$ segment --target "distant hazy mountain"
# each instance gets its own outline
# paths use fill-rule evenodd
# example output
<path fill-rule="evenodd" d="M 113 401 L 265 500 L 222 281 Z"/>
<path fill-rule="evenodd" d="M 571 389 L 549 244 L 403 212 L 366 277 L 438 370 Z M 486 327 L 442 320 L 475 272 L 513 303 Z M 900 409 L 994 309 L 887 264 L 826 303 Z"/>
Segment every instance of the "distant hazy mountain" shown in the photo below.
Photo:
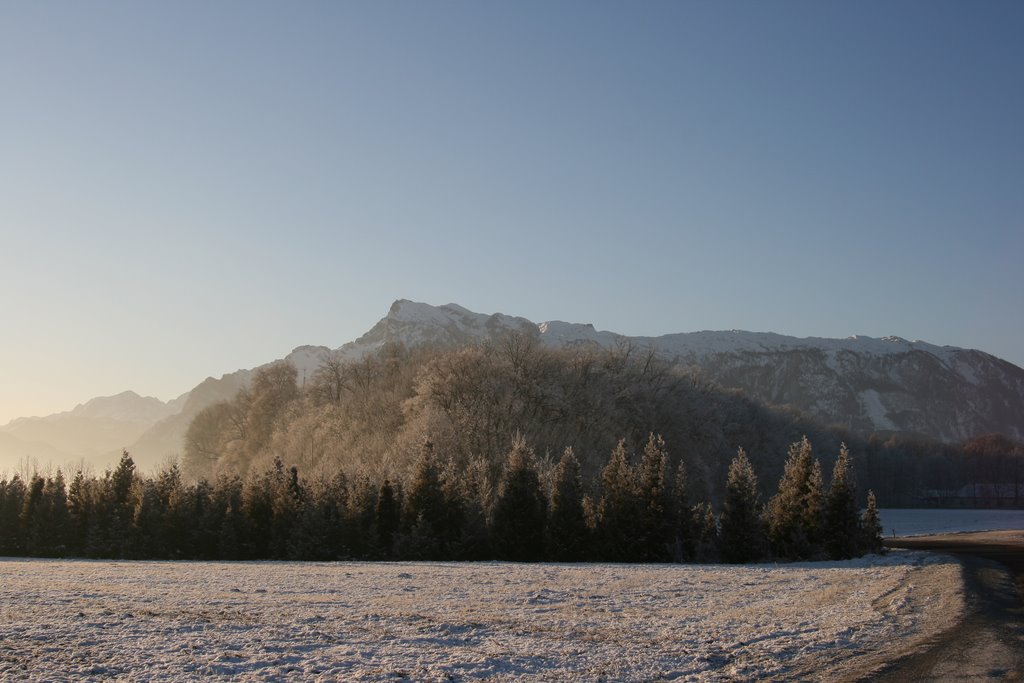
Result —
<path fill-rule="evenodd" d="M 1024 369 L 982 352 L 889 337 L 880 339 L 856 336 L 844 339 L 796 338 L 776 334 L 733 331 L 679 333 L 655 337 L 629 337 L 596 329 L 591 325 L 554 321 L 537 324 L 517 316 L 478 314 L 454 304 L 437 307 L 400 299 L 365 335 L 337 349 L 344 356 L 355 360 L 389 342 L 454 346 L 498 338 L 512 331 L 535 335 L 547 346 L 592 345 L 607 348 L 628 345 L 640 352 L 648 349 L 723 386 L 740 389 L 759 401 L 794 407 L 829 423 L 840 423 L 859 432 L 919 434 L 948 442 L 996 431 L 1016 439 L 1024 439 Z M 254 370 L 240 370 L 217 379 L 207 378 L 189 393 L 168 404 L 129 393 L 89 402 L 66 414 L 15 421 L 0 430 L 24 441 L 37 441 L 73 455 L 86 454 L 84 443 L 93 451 L 127 445 L 141 466 L 153 466 L 167 455 L 179 453 L 189 422 L 203 407 L 232 397 L 250 378 Z M 327 347 L 299 347 L 285 358 L 298 367 L 300 382 L 318 367 Z"/>
<path fill-rule="evenodd" d="M 59 466 L 75 458 L 69 453 L 64 452 L 44 443 L 24 441 L 15 436 L 0 431 L 0 473 L 12 474 L 26 469 L 31 470 L 38 466 L 45 467 L 48 462 Z"/>
<path fill-rule="evenodd" d="M 116 457 L 120 450 L 133 444 L 140 436 L 161 419 L 180 412 L 186 401 L 187 394 L 167 403 L 152 397 L 143 397 L 130 390 L 114 396 L 95 398 L 68 411 L 43 417 L 19 418 L 0 428 L 0 453 L 19 458 L 28 455 L 42 462 L 51 461 L 62 465 L 66 460 L 84 458 L 99 462 L 107 462 Z"/>

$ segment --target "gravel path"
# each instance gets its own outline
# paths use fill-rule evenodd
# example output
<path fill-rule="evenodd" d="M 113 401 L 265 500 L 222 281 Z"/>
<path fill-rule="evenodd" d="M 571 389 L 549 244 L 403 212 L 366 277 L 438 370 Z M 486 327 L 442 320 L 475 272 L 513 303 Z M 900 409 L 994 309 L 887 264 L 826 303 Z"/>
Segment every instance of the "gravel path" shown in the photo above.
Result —
<path fill-rule="evenodd" d="M 895 663 L 878 679 L 890 683 L 926 681 L 1024 681 L 1024 539 L 1024 531 L 1000 531 L 892 539 L 886 541 L 891 547 L 908 548 L 953 554 L 963 562 L 967 592 L 967 614 L 962 623 L 937 639 L 922 651 Z"/>

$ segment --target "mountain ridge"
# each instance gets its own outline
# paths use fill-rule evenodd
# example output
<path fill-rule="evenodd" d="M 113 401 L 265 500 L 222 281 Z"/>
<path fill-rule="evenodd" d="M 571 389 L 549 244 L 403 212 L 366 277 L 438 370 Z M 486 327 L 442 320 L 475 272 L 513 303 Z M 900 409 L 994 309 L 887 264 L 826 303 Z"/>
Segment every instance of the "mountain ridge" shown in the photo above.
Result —
<path fill-rule="evenodd" d="M 814 337 L 799 338 L 770 332 L 728 331 L 700 331 L 651 336 L 631 336 L 596 329 L 593 324 L 553 320 L 540 323 L 501 313 L 481 314 L 453 303 L 437 306 L 400 298 L 391 305 L 387 314 L 361 336 L 334 349 L 324 346 L 300 345 L 282 359 L 296 366 L 300 382 L 311 376 L 327 353 L 336 353 L 344 360 L 354 361 L 390 343 L 447 347 L 495 341 L 513 332 L 537 337 L 542 344 L 558 347 L 588 345 L 603 349 L 624 348 L 655 352 L 673 364 L 725 387 L 742 390 L 753 398 L 766 403 L 791 406 L 828 423 L 838 423 L 862 433 L 904 433 L 925 435 L 943 441 L 957 441 L 993 431 L 1017 439 L 1024 438 L 1024 369 L 982 351 L 907 340 L 895 335 L 879 338 L 857 335 L 842 339 Z M 180 451 L 187 425 L 200 410 L 217 401 L 229 400 L 261 366 L 207 378 L 189 392 L 167 403 L 130 392 L 91 400 L 65 413 L 27 420 L 47 421 L 85 417 L 91 411 L 108 418 L 117 413 L 117 404 L 134 402 L 154 409 L 148 426 L 127 446 L 140 462 L 153 463 Z M 11 432 L 10 426 L 27 418 L 19 418 L 0 430 Z M 165 407 L 161 415 L 154 401 Z"/>

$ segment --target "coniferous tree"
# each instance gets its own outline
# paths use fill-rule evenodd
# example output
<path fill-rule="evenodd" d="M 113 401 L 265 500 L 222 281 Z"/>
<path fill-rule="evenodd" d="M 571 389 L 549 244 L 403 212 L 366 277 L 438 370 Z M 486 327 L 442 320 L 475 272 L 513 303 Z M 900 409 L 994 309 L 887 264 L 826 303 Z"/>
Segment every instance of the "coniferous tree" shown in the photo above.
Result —
<path fill-rule="evenodd" d="M 176 504 L 175 519 L 188 519 L 187 527 L 183 532 L 179 531 L 187 539 L 187 550 L 183 550 L 179 557 L 191 559 L 216 559 L 216 542 L 217 536 L 214 532 L 215 527 L 208 525 L 213 494 L 213 486 L 206 479 L 201 479 L 192 486 L 183 486 L 181 494 Z"/>
<path fill-rule="evenodd" d="M 544 527 L 546 515 L 546 505 L 537 472 L 534 454 L 521 436 L 517 436 L 508 455 L 501 489 L 496 500 L 492 525 L 492 539 L 495 555 L 501 559 L 524 562 L 540 561 L 544 556 Z"/>
<path fill-rule="evenodd" d="M 791 444 L 778 492 L 769 503 L 767 514 L 769 538 L 772 552 L 779 557 L 789 559 L 806 559 L 814 556 L 818 550 L 816 543 L 819 537 L 822 500 L 820 462 L 817 466 L 810 443 L 806 436 L 799 442 Z"/>
<path fill-rule="evenodd" d="M 824 551 L 825 500 L 825 494 L 822 469 L 820 461 L 816 457 L 811 464 L 811 471 L 807 486 L 807 491 L 802 518 L 802 523 L 809 543 L 809 547 L 806 557 L 810 559 L 818 558 Z"/>
<path fill-rule="evenodd" d="M 341 559 L 352 557 L 353 537 L 355 533 L 350 524 L 350 505 L 349 478 L 343 473 L 339 473 L 323 483 L 323 489 L 320 493 L 320 505 L 323 511 L 324 530 L 328 559 Z"/>
<path fill-rule="evenodd" d="M 730 464 L 720 520 L 720 546 L 722 559 L 731 563 L 746 563 L 761 559 L 764 551 L 764 535 L 761 506 L 759 497 L 756 474 L 742 447 Z"/>
<path fill-rule="evenodd" d="M 601 553 L 603 558 L 612 561 L 630 561 L 637 557 L 636 522 L 639 516 L 638 504 L 633 469 L 629 462 L 624 439 L 620 440 L 601 474 L 602 496 L 598 505 L 597 518 L 598 531 L 601 542 Z"/>
<path fill-rule="evenodd" d="M 696 551 L 695 544 L 695 529 L 693 519 L 692 507 L 689 500 L 687 471 L 685 463 L 680 459 L 673 482 L 672 495 L 672 504 L 669 511 L 672 528 L 672 549 L 671 553 L 673 562 L 688 562 L 693 560 Z"/>
<path fill-rule="evenodd" d="M 133 516 L 130 557 L 140 559 L 150 558 L 165 559 L 167 555 L 163 542 L 164 509 L 155 483 L 151 480 L 146 480 L 139 483 L 139 491 L 135 497 L 137 501 Z"/>
<path fill-rule="evenodd" d="M 292 530 L 288 551 L 291 558 L 302 560 L 328 561 L 339 559 L 337 544 L 332 542 L 334 519 L 331 502 L 326 498 L 327 483 L 321 479 L 305 486 L 305 494 L 301 508 Z"/>
<path fill-rule="evenodd" d="M 446 531 L 447 509 L 438 466 L 432 443 L 426 440 L 420 451 L 414 473 L 406 491 L 402 519 L 402 527 L 404 534 L 409 537 L 402 543 L 410 548 L 414 546 L 416 550 L 405 550 L 417 554 L 416 559 L 442 559 L 445 552 L 441 540 Z"/>
<path fill-rule="evenodd" d="M 446 473 L 443 489 L 449 509 L 458 511 L 457 518 L 459 525 L 453 538 L 457 539 L 449 549 L 450 555 L 453 559 L 466 560 L 483 560 L 492 558 L 488 526 L 488 512 L 493 509 L 494 489 L 491 479 L 489 463 L 482 458 L 478 457 L 470 460 L 466 467 L 459 471 L 449 467 Z"/>
<path fill-rule="evenodd" d="M 826 502 L 825 543 L 831 559 L 849 559 L 859 554 L 861 542 L 859 512 L 856 502 L 856 494 L 849 452 L 845 444 L 842 444 L 834 468 Z"/>
<path fill-rule="evenodd" d="M 671 527 L 669 513 L 671 503 L 670 490 L 666 484 L 666 473 L 668 460 L 664 441 L 661 436 L 651 433 L 645 446 L 638 470 L 638 504 L 640 516 L 638 520 L 637 539 L 639 554 L 635 559 L 640 561 L 655 562 L 663 562 L 669 559 Z"/>
<path fill-rule="evenodd" d="M 861 524 L 862 541 L 861 552 L 868 553 L 880 553 L 884 551 L 883 538 L 883 530 L 874 493 L 869 490 L 867 498 L 867 506 L 863 513 Z"/>
<path fill-rule="evenodd" d="M 353 558 L 360 559 L 367 559 L 379 556 L 380 548 L 376 523 L 376 511 L 379 492 L 379 485 L 365 473 L 354 477 L 349 481 L 348 492 L 348 502 L 344 527 L 347 548 Z M 431 535 L 429 538 L 432 554 L 421 553 L 413 559 L 438 559 L 436 538 Z"/>
<path fill-rule="evenodd" d="M 18 517 L 18 522 L 23 540 L 23 551 L 30 556 L 40 555 L 43 549 L 45 529 L 43 529 L 43 492 L 45 485 L 45 480 L 36 473 L 30 479 L 23 502 L 22 509 Z"/>
<path fill-rule="evenodd" d="M 89 483 L 86 479 L 82 470 L 78 470 L 72 480 L 67 493 L 68 528 L 67 535 L 67 545 L 69 554 L 76 556 L 85 554 L 90 524 L 91 501 L 89 495 Z"/>
<path fill-rule="evenodd" d="M 235 541 L 244 559 L 269 559 L 273 557 L 278 540 L 275 536 L 275 498 L 284 478 L 283 464 L 276 458 L 270 469 L 258 474 L 250 474 L 244 484 L 240 509 L 232 506 L 231 527 L 229 531 L 235 534 Z"/>
<path fill-rule="evenodd" d="M 24 507 L 27 489 L 19 474 L 15 474 L 12 478 L 3 488 L 2 506 L 0 506 L 0 550 L 6 555 L 21 555 L 24 551 L 24 529 L 20 521 L 20 517 Z"/>
<path fill-rule="evenodd" d="M 127 450 L 123 450 L 119 464 L 106 480 L 101 510 L 101 520 L 98 553 L 104 557 L 125 557 L 129 551 L 132 537 L 131 530 L 136 502 L 134 498 L 135 485 L 137 477 L 135 464 Z"/>
<path fill-rule="evenodd" d="M 696 531 L 695 536 L 695 560 L 704 563 L 717 561 L 720 556 L 720 541 L 718 524 L 711 505 L 707 503 L 699 503 L 692 508 L 693 525 Z"/>
<path fill-rule="evenodd" d="M 67 553 L 68 515 L 67 493 L 65 481 L 62 471 L 58 469 L 55 476 L 47 479 L 44 489 L 43 495 L 45 503 L 43 524 L 46 541 L 45 555 L 62 557 Z"/>
<path fill-rule="evenodd" d="M 198 524 L 197 518 L 193 517 L 192 502 L 189 498 L 182 481 L 180 469 L 175 461 L 161 468 L 156 477 L 154 483 L 156 494 L 160 504 L 161 520 L 160 532 L 161 537 L 162 555 L 167 558 L 194 557 L 195 553 L 192 544 L 194 531 Z"/>
<path fill-rule="evenodd" d="M 384 557 L 389 558 L 393 555 L 394 538 L 399 526 L 401 509 L 390 480 L 386 478 L 379 493 L 376 510 L 376 522 L 379 541 Z"/>
<path fill-rule="evenodd" d="M 584 560 L 588 547 L 587 540 L 588 534 L 583 505 L 583 495 L 580 466 L 572 448 L 568 446 L 563 452 L 556 471 L 552 491 L 547 528 L 547 557 L 553 560 L 571 562 Z"/>
<path fill-rule="evenodd" d="M 210 491 L 207 505 L 200 523 L 202 527 L 201 545 L 204 558 L 232 560 L 243 559 L 248 526 L 244 522 L 241 512 L 244 507 L 243 481 L 237 476 L 230 477 L 222 474 L 215 481 Z"/>
<path fill-rule="evenodd" d="M 277 467 L 281 460 L 276 459 L 275 464 L 273 500 L 272 549 L 272 557 L 279 559 L 298 559 L 294 553 L 295 540 L 293 534 L 301 516 L 306 497 L 305 488 L 299 480 L 297 467 L 293 466 L 286 471 L 282 467 Z"/>

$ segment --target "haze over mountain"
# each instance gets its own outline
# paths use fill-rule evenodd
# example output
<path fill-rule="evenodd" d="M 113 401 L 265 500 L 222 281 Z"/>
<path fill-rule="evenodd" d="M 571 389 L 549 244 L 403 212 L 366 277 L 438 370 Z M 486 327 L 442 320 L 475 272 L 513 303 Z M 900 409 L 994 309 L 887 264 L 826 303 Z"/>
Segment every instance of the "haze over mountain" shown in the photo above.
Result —
<path fill-rule="evenodd" d="M 536 324 L 524 318 L 500 314 L 478 314 L 455 304 L 436 306 L 399 299 L 385 316 L 364 335 L 338 348 L 341 357 L 353 361 L 389 343 L 451 347 L 494 340 L 513 332 L 536 335 L 545 346 L 591 345 L 604 348 L 630 346 L 637 354 L 651 351 L 722 386 L 742 390 L 757 401 L 796 408 L 824 422 L 841 424 L 861 434 L 888 433 L 916 434 L 949 442 L 996 431 L 1015 439 L 1024 438 L 1024 369 L 983 352 L 891 337 L 881 339 L 857 336 L 845 339 L 797 338 L 776 334 L 739 331 L 706 331 L 637 338 L 595 329 L 592 325 L 553 321 Z M 89 458 L 105 465 L 126 446 L 141 466 L 150 467 L 181 451 L 184 435 L 192 418 L 211 403 L 229 399 L 250 380 L 255 369 L 244 369 L 200 382 L 193 390 L 167 403 L 128 391 L 116 396 L 94 399 L 67 412 L 40 418 L 19 418 L 0 428 L 0 467 L 12 468 L 17 459 L 29 455 L 40 461 Z M 303 345 L 284 358 L 296 366 L 300 382 L 315 371 L 331 348 Z"/>

